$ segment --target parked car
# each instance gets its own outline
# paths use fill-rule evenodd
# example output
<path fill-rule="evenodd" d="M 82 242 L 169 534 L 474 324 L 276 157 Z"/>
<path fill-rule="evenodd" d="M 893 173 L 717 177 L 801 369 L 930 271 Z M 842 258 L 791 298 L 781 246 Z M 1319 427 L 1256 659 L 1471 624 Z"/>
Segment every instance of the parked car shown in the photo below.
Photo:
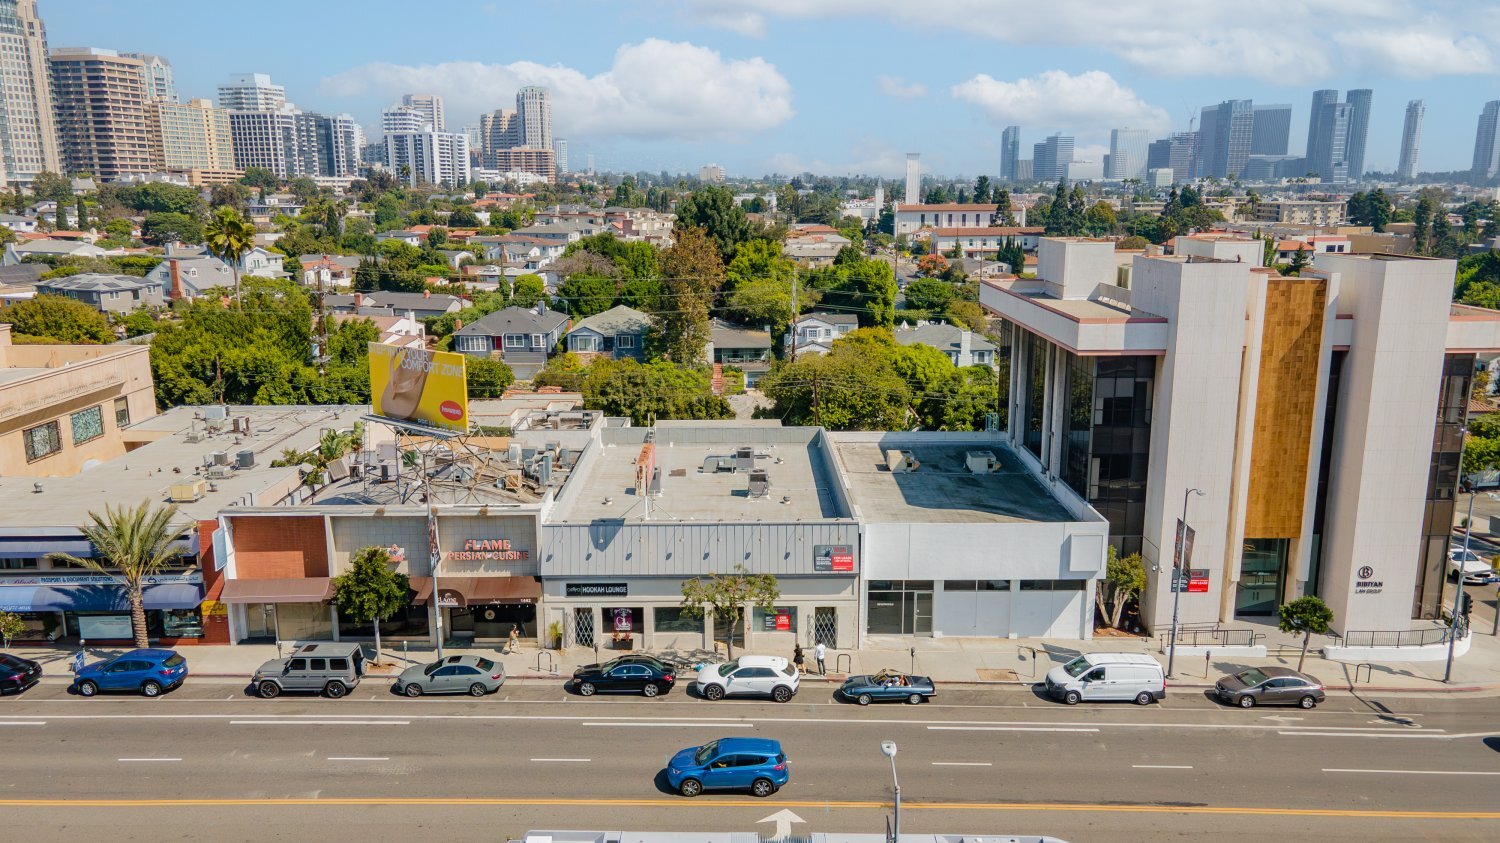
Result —
<path fill-rule="evenodd" d="M 797 693 L 800 678 L 797 671 L 786 658 L 770 656 L 745 656 L 726 663 L 705 665 L 698 671 L 695 688 L 706 700 L 717 701 L 726 696 L 739 695 L 769 696 L 777 702 L 787 702 Z"/>
<path fill-rule="evenodd" d="M 403 671 L 394 684 L 394 691 L 410 697 L 417 697 L 426 694 L 468 693 L 472 696 L 481 697 L 498 690 L 504 683 L 506 677 L 503 664 L 484 657 L 469 655 L 455 655 L 424 665 L 415 665 Z"/>
<path fill-rule="evenodd" d="M 1450 546 L 1447 576 L 1450 581 L 1456 581 L 1461 569 L 1465 585 L 1481 586 L 1500 580 L 1491 563 L 1470 550 L 1465 551 L 1462 547 Z"/>
<path fill-rule="evenodd" d="M 937 693 L 931 677 L 915 676 L 886 669 L 871 675 L 849 676 L 836 693 L 861 705 L 868 705 L 872 702 L 901 701 L 917 704 L 927 701 Z"/>
<path fill-rule="evenodd" d="M 302 644 L 288 658 L 266 661 L 254 674 L 251 685 L 257 695 L 267 699 L 276 697 L 284 691 L 304 691 L 319 692 L 331 698 L 341 698 L 356 687 L 365 671 L 365 662 L 362 649 L 357 644 L 328 642 Z"/>
<path fill-rule="evenodd" d="M 1250 708 L 1260 705 L 1298 705 L 1305 709 L 1312 709 L 1326 698 L 1324 686 L 1314 677 L 1285 667 L 1268 666 L 1248 669 L 1220 678 L 1215 684 L 1215 692 L 1218 698 L 1227 704 Z"/>
<path fill-rule="evenodd" d="M 655 697 L 672 689 L 676 679 L 676 668 L 648 655 L 641 654 L 620 657 L 604 663 L 584 665 L 576 669 L 570 682 L 581 696 L 591 696 L 598 692 L 618 692 L 641 693 L 648 697 Z"/>
<path fill-rule="evenodd" d="M 1165 698 L 1165 676 L 1162 665 L 1149 655 L 1136 653 L 1096 653 L 1082 655 L 1049 671 L 1045 679 L 1045 689 L 1048 695 L 1069 705 L 1074 705 L 1083 700 L 1096 701 L 1132 700 L 1143 706 Z"/>
<path fill-rule="evenodd" d="M 155 697 L 182 684 L 189 674 L 186 660 L 173 649 L 133 649 L 116 657 L 86 665 L 75 675 L 73 686 L 82 697 L 93 697 L 101 691 L 137 691 L 147 697 Z"/>
<path fill-rule="evenodd" d="M 705 790 L 718 789 L 747 790 L 756 797 L 768 797 L 789 782 L 790 767 L 778 741 L 770 739 L 731 737 L 719 739 L 697 747 L 690 747 L 676 753 L 668 761 L 668 782 L 672 788 L 687 797 L 695 797 Z"/>
<path fill-rule="evenodd" d="M 38 682 L 44 673 L 41 664 L 35 661 L 8 654 L 0 653 L 0 694 L 11 692 L 23 692 Z"/>

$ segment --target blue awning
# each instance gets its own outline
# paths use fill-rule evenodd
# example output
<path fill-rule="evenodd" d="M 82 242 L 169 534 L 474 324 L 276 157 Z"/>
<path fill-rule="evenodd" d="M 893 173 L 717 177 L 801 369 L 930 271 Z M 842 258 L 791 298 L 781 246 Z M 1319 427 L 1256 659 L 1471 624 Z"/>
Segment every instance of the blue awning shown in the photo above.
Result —
<path fill-rule="evenodd" d="M 5 536 L 0 538 L 0 558 L 35 558 L 44 557 L 51 553 L 65 553 L 79 557 L 91 557 L 96 554 L 89 539 L 80 536 L 72 538 L 32 537 L 15 537 Z"/>
<path fill-rule="evenodd" d="M 16 612 L 51 611 L 117 612 L 129 612 L 129 604 L 124 588 L 117 585 L 92 585 L 70 586 L 0 586 L 0 610 Z M 145 608 L 149 610 L 167 610 L 196 608 L 202 601 L 202 585 L 198 583 L 162 583 L 146 585 L 143 594 Z"/>

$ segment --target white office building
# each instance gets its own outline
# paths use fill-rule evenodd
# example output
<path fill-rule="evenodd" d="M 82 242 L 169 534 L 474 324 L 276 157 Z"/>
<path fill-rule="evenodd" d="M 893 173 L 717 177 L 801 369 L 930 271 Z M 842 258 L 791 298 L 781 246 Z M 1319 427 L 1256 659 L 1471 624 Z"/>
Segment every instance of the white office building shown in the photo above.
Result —
<path fill-rule="evenodd" d="M 287 105 L 285 86 L 273 84 L 269 74 L 253 73 L 233 74 L 226 83 L 220 85 L 218 89 L 219 107 L 232 111 L 276 111 Z"/>
<path fill-rule="evenodd" d="M 385 138 L 387 166 L 400 179 L 410 185 L 424 184 L 456 186 L 466 184 L 471 180 L 468 138 L 465 134 L 428 131 L 410 132 L 387 132 Z"/>

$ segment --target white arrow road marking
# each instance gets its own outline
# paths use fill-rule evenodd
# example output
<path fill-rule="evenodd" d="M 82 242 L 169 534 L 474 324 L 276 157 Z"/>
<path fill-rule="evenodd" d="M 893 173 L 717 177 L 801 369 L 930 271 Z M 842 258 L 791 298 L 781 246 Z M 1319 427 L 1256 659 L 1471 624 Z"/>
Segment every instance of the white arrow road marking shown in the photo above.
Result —
<path fill-rule="evenodd" d="M 789 837 L 792 823 L 806 823 L 803 819 L 788 809 L 784 809 L 757 822 L 759 823 L 774 822 L 775 826 L 774 839 L 785 840 Z"/>

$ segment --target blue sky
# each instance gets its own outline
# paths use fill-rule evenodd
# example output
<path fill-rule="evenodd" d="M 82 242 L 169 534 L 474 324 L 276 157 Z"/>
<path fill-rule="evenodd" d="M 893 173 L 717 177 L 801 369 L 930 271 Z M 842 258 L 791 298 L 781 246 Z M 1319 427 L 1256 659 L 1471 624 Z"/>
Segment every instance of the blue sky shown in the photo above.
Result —
<path fill-rule="evenodd" d="M 1234 97 L 1294 104 L 1291 152 L 1305 144 L 1308 105 L 1314 88 L 1374 88 L 1367 169 L 1393 169 L 1407 100 L 1421 98 L 1428 104 L 1419 166 L 1425 170 L 1468 168 L 1479 109 L 1500 92 L 1500 3 L 1435 0 L 1284 0 L 1275 4 L 1237 0 L 638 0 L 457 0 L 431 5 L 402 0 L 260 0 L 224 3 L 182 0 L 39 0 L 52 46 L 89 46 L 158 53 L 171 60 L 182 96 L 210 96 L 230 72 L 266 72 L 304 109 L 353 113 L 373 136 L 381 108 L 407 91 L 444 94 L 450 128 L 476 121 L 480 111 L 513 106 L 517 86 L 540 83 L 552 87 L 555 134 L 569 138 L 574 167 L 592 152 L 600 169 L 690 170 L 715 161 L 734 174 L 793 172 L 900 174 L 906 151 L 923 152 L 924 171 L 952 174 L 997 173 L 1000 127 L 1021 124 L 1023 151 L 1055 130 L 1076 135 L 1080 157 L 1098 161 L 1113 127 L 1183 130 L 1198 107 Z"/>

